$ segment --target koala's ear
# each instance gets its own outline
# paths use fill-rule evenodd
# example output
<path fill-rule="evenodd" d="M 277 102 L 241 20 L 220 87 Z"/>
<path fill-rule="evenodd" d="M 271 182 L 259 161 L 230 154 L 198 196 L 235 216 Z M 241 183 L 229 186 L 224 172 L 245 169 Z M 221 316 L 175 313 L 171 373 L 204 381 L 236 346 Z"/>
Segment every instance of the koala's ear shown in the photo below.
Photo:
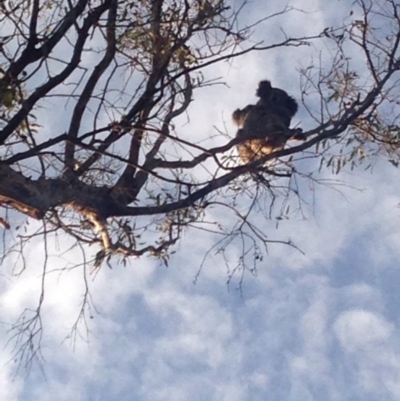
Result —
<path fill-rule="evenodd" d="M 232 114 L 232 118 L 235 124 L 239 126 L 241 123 L 242 114 L 242 110 L 238 109 L 236 109 Z"/>

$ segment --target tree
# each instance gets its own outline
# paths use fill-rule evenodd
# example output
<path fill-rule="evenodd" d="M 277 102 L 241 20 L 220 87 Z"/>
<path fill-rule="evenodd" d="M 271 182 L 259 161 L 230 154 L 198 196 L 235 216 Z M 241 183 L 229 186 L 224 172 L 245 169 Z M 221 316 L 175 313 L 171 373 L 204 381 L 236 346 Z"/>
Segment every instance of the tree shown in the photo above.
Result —
<path fill-rule="evenodd" d="M 352 168 L 376 155 L 385 155 L 397 167 L 399 144 L 399 82 L 396 74 L 400 69 L 400 28 L 399 7 L 395 1 L 356 1 L 349 22 L 340 27 L 328 28 L 312 37 L 284 37 L 280 42 L 251 44 L 252 26 L 241 26 L 239 19 L 241 8 L 236 10 L 225 0 L 128 1 L 106 0 L 98 1 L 78 0 L 65 6 L 61 1 L 2 2 L 0 20 L 5 28 L 0 41 L 0 130 L 1 151 L 0 170 L 0 203 L 5 213 L 2 218 L 6 247 L 3 261 L 20 252 L 36 237 L 55 238 L 62 232 L 87 256 L 82 266 L 85 276 L 88 265 L 94 274 L 113 258 L 124 263 L 130 258 L 150 254 L 166 263 L 186 228 L 211 229 L 223 235 L 214 248 L 223 254 L 232 242 L 242 243 L 242 255 L 231 271 L 253 271 L 270 243 L 293 245 L 290 240 L 271 240 L 255 225 L 254 212 L 271 219 L 278 202 L 277 221 L 291 214 L 288 201 L 294 196 L 301 203 L 298 178 L 318 182 L 319 168 L 328 167 L 338 173 L 349 162 Z M 309 116 L 303 125 L 310 126 L 304 142 L 266 156 L 247 165 L 240 164 L 235 155 L 236 140 L 220 130 L 203 143 L 179 129 L 185 115 L 190 116 L 195 91 L 220 82 L 206 76 L 206 68 L 252 52 L 309 44 L 319 39 L 331 50 L 332 58 L 301 69 L 302 103 Z M 38 309 L 15 324 L 15 339 L 21 343 L 20 354 L 29 364 L 36 355 L 41 334 L 40 311 L 44 296 L 43 286 Z M 209 217 L 209 209 L 230 211 L 237 218 L 232 227 L 223 227 Z M 64 107 L 63 121 L 57 124 L 40 119 L 41 109 Z M 295 157 L 309 159 L 320 164 L 315 170 L 305 172 L 294 165 Z M 365 61 L 363 70 L 351 56 L 360 53 Z M 30 230 L 26 226 L 32 219 L 43 224 Z M 23 228 L 27 235 L 13 236 Z M 21 257 L 21 270 L 27 267 Z M 21 222 L 20 214 L 28 218 Z"/>

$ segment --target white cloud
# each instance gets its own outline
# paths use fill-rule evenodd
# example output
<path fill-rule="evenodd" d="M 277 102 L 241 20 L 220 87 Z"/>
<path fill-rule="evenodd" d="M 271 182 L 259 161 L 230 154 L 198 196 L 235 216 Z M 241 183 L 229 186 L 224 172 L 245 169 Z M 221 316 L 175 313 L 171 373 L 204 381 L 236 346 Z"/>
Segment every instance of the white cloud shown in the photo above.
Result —
<path fill-rule="evenodd" d="M 386 321 L 383 317 L 371 312 L 364 310 L 350 310 L 340 315 L 335 322 L 335 331 L 342 347 L 349 352 L 363 350 L 367 351 L 371 348 L 386 342 L 392 334 L 394 329 L 393 325 Z"/>

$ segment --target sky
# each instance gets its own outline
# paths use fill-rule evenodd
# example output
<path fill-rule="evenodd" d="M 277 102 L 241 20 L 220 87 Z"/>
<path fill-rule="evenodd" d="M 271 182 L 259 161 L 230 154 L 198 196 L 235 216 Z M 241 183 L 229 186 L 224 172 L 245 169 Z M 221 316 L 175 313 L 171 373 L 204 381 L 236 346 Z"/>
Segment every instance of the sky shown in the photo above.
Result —
<path fill-rule="evenodd" d="M 80 270 L 59 271 L 64 255 L 53 255 L 47 277 L 46 304 L 42 314 L 45 328 L 42 346 L 44 361 L 41 366 L 33 365 L 29 374 L 22 368 L 16 373 L 12 344 L 7 344 L 10 326 L 26 308 L 36 308 L 40 293 L 41 268 L 43 260 L 38 241 L 32 243 L 27 256 L 31 267 L 17 277 L 11 274 L 13 265 L 2 266 L 0 277 L 0 339 L 3 343 L 0 354 L 0 399 L 10 401 L 40 400 L 117 401 L 233 401 L 400 400 L 400 269 L 400 220 L 398 170 L 385 160 L 377 159 L 372 171 L 344 169 L 339 176 L 332 176 L 328 170 L 321 172 L 326 178 L 341 179 L 341 187 L 319 187 L 305 199 L 304 216 L 281 222 L 277 229 L 274 221 L 265 221 L 261 227 L 270 238 L 291 239 L 305 254 L 283 245 L 272 246 L 254 276 L 246 274 L 239 291 L 239 277 L 235 277 L 228 286 L 226 267 L 217 255 L 210 255 L 198 275 L 203 257 L 217 239 L 206 233 L 187 231 L 167 266 L 148 257 L 132 259 L 126 267 L 114 264 L 112 269 L 104 266 L 90 283 L 93 308 L 87 334 L 81 326 L 81 338 L 68 338 L 78 315 L 83 292 Z M 268 78 L 294 96 L 299 97 L 298 65 L 307 65 L 316 47 L 246 55 L 230 65 L 219 64 L 209 74 L 224 77 L 228 85 L 223 88 L 204 88 L 196 94 L 189 128 L 197 135 L 225 125 L 232 110 L 255 101 L 254 90 L 259 80 Z M 308 12 L 292 11 L 280 19 L 268 21 L 255 35 L 267 41 L 279 38 L 282 29 L 294 35 L 310 35 L 341 22 L 351 9 L 348 1 L 298 0 L 293 5 Z M 270 2 L 270 9 L 264 9 L 266 1 L 256 0 L 249 4 L 246 18 L 256 18 L 261 12 L 273 13 L 282 2 Z M 296 121 L 307 126 L 306 113 L 300 108 Z M 232 260 L 239 254 L 240 249 L 230 249 Z"/>

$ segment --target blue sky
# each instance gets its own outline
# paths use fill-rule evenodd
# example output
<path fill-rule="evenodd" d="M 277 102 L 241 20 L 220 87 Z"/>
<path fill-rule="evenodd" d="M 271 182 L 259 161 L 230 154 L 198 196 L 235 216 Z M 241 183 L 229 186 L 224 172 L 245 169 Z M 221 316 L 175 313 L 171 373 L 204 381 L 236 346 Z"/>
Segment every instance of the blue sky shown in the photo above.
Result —
<path fill-rule="evenodd" d="M 88 323 L 89 335 L 81 325 L 82 338 L 66 339 L 78 315 L 83 292 L 82 274 L 80 270 L 56 271 L 63 265 L 64 255 L 51 258 L 47 277 L 46 304 L 42 314 L 45 331 L 43 339 L 43 372 L 35 365 L 30 374 L 20 370 L 16 376 L 11 347 L 6 345 L 0 354 L 0 399 L 10 401 L 23 400 L 134 401 L 233 401 L 400 400 L 400 271 L 399 172 L 385 160 L 376 160 L 373 171 L 344 169 L 338 177 L 325 170 L 321 174 L 328 178 L 341 179 L 339 190 L 323 186 L 307 194 L 304 217 L 281 222 L 277 230 L 274 221 L 264 221 L 260 228 L 272 239 L 291 239 L 305 254 L 283 245 L 272 246 L 254 276 L 247 274 L 239 292 L 237 276 L 227 287 L 227 271 L 221 259 L 211 254 L 194 284 L 203 256 L 216 241 L 216 237 L 201 231 L 187 231 L 170 260 L 168 268 L 150 258 L 133 259 L 126 267 L 114 265 L 112 270 L 104 266 L 89 284 L 94 305 L 93 318 Z M 203 89 L 194 95 L 189 124 L 182 122 L 182 133 L 200 138 L 213 132 L 213 126 L 235 131 L 229 120 L 231 111 L 254 101 L 255 88 L 259 80 L 267 78 L 298 98 L 300 93 L 297 66 L 307 64 L 320 49 L 316 46 L 248 55 L 230 64 L 221 64 L 208 71 L 209 76 L 223 76 L 229 86 Z M 34 308 L 39 298 L 43 256 L 38 241 L 29 247 L 28 258 L 31 267 L 18 277 L 11 275 L 12 265 L 2 266 L 0 302 L 1 314 L 0 338 L 6 339 L 9 327 L 25 308 Z M 348 1 L 298 1 L 292 3 L 307 13 L 292 11 L 283 17 L 268 21 L 256 33 L 255 38 L 273 42 L 281 38 L 281 28 L 291 35 L 310 35 L 341 22 L 350 10 Z M 246 16 L 250 19 L 258 17 L 266 2 L 258 0 L 249 4 Z M 295 121 L 305 126 L 311 125 L 304 110 L 300 109 Z M 272 13 L 281 6 L 279 1 L 270 3 L 263 12 Z M 80 254 L 74 250 L 67 256 L 71 260 L 79 260 Z M 229 256 L 234 260 L 241 251 L 232 247 Z"/>

